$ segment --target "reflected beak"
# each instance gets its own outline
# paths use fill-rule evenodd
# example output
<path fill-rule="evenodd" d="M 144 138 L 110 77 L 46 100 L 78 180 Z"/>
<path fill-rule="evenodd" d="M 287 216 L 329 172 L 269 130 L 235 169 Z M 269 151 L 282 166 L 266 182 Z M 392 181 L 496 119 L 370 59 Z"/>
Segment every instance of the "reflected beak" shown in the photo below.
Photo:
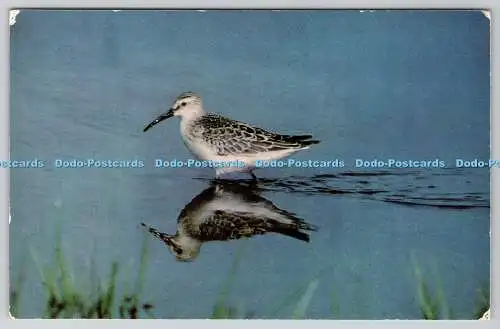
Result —
<path fill-rule="evenodd" d="M 141 223 L 142 226 L 146 228 L 147 228 L 148 232 L 152 234 L 153 236 L 162 241 L 166 244 L 170 246 L 174 246 L 175 245 L 172 241 L 172 239 L 174 236 L 164 233 L 161 232 L 154 228 L 143 223 Z"/>
<path fill-rule="evenodd" d="M 165 234 L 162 234 L 161 237 L 158 237 L 168 246 L 176 247 L 174 246 L 176 246 L 172 241 L 173 236 Z"/>
<path fill-rule="evenodd" d="M 175 110 L 171 109 L 169 111 L 159 116 L 149 124 L 145 127 L 143 131 L 145 132 L 155 125 L 173 116 L 174 115 L 174 111 Z"/>
<path fill-rule="evenodd" d="M 159 238 L 169 247 L 173 248 L 177 253 L 181 253 L 182 251 L 182 250 L 173 240 L 174 236 L 172 235 L 168 235 L 163 233 Z"/>

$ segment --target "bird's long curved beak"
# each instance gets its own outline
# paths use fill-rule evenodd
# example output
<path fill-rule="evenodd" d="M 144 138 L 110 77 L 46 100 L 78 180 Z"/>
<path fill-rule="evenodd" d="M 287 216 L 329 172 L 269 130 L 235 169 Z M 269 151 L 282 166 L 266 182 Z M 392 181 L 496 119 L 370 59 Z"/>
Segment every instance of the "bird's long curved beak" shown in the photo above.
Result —
<path fill-rule="evenodd" d="M 173 116 L 174 115 L 174 111 L 175 110 L 171 109 L 169 111 L 159 116 L 145 127 L 143 131 L 145 132 L 155 125 Z"/>

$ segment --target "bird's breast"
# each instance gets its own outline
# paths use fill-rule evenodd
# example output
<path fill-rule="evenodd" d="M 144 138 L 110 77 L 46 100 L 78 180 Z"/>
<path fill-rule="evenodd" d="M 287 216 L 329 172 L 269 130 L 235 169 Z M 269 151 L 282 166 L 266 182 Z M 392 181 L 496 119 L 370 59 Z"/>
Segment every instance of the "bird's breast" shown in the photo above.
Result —
<path fill-rule="evenodd" d="M 181 122 L 180 131 L 184 143 L 190 152 L 194 155 L 199 159 L 204 160 L 214 160 L 214 152 L 210 144 L 205 141 L 203 137 L 203 127 L 201 127 L 194 122 Z"/>

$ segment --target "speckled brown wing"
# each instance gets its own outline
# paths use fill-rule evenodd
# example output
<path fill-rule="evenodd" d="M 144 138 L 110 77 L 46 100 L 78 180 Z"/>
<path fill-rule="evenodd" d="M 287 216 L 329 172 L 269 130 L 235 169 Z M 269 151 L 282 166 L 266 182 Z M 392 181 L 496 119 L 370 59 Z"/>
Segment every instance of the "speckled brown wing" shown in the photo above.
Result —
<path fill-rule="evenodd" d="M 299 149 L 310 145 L 320 143 L 316 140 L 310 140 L 311 135 L 301 135 L 299 136 L 285 135 L 275 133 L 237 121 L 226 118 L 216 114 L 207 114 L 198 120 L 195 124 L 199 129 L 196 133 L 200 135 L 206 143 L 212 146 L 219 156 L 255 153 L 277 151 L 291 149 Z"/>
<path fill-rule="evenodd" d="M 220 241 L 240 239 L 265 234 L 271 232 L 285 235 L 308 242 L 309 240 L 309 235 L 299 230 L 305 228 L 301 225 L 282 223 L 275 220 L 260 218 L 251 213 L 241 212 L 229 212 L 221 210 L 216 210 L 212 215 L 197 226 L 190 229 L 190 233 L 195 236 L 199 241 Z"/>
<path fill-rule="evenodd" d="M 228 212 L 221 210 L 216 210 L 210 217 L 206 219 L 196 228 L 196 232 L 194 232 L 199 240 L 205 241 L 218 240 L 228 240 L 239 239 L 243 237 L 249 237 L 255 235 L 259 235 L 268 232 L 270 226 L 267 221 L 253 217 L 252 214 L 241 212 Z"/>

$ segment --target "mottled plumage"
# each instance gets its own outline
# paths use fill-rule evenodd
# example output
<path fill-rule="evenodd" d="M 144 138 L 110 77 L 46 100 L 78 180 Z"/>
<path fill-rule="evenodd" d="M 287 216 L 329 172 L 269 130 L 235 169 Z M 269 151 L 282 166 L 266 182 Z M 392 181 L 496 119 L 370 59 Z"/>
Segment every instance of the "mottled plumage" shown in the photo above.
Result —
<path fill-rule="evenodd" d="M 178 218 L 178 227 L 177 232 L 174 236 L 159 232 L 157 229 L 145 225 L 153 235 L 165 242 L 178 260 L 192 260 L 197 256 L 202 243 L 213 241 L 225 241 L 251 237 L 271 233 L 282 234 L 302 241 L 309 242 L 309 235 L 302 231 L 314 231 L 318 228 L 297 217 L 292 213 L 277 207 L 270 201 L 259 196 L 251 188 L 236 184 L 219 183 L 212 187 L 208 188 L 193 199 L 181 212 Z"/>
<path fill-rule="evenodd" d="M 200 141 L 207 144 L 217 156 L 235 156 L 249 154 L 265 153 L 275 151 L 288 151 L 294 149 L 302 149 L 307 146 L 318 143 L 318 141 L 308 139 L 313 137 L 309 135 L 297 136 L 283 135 L 275 133 L 237 121 L 229 119 L 214 113 L 208 113 L 190 123 L 186 129 L 185 136 L 193 142 Z"/>
<path fill-rule="evenodd" d="M 319 140 L 312 140 L 312 135 L 286 135 L 268 131 L 242 122 L 230 119 L 215 113 L 206 113 L 203 108 L 201 97 L 192 92 L 185 92 L 178 96 L 171 108 L 167 113 L 161 115 L 149 124 L 144 131 L 149 129 L 156 124 L 173 116 L 181 116 L 180 128 L 182 137 L 188 149 L 199 159 L 223 162 L 236 162 L 245 163 L 244 167 L 216 168 L 216 175 L 234 171 L 243 171 L 250 172 L 255 179 L 252 172 L 258 160 L 272 160 L 284 158 L 300 150 L 308 149 L 310 145 L 317 144 Z"/>

